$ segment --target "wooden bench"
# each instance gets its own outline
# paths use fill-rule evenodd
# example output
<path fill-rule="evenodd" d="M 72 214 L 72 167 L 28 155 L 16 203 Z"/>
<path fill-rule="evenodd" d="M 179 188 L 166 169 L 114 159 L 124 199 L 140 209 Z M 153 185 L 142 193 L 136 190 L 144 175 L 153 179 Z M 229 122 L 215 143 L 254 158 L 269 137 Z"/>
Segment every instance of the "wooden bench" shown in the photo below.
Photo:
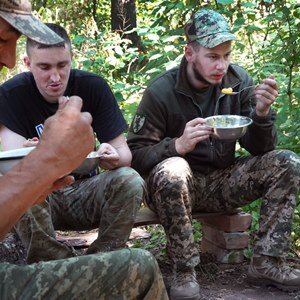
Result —
<path fill-rule="evenodd" d="M 241 209 L 236 209 L 229 212 L 207 213 L 193 213 L 193 218 L 199 221 L 202 225 L 201 253 L 209 253 L 215 256 L 217 260 L 222 263 L 241 263 L 244 259 L 244 250 L 248 248 L 249 234 L 246 230 L 251 226 L 251 215 L 242 211 Z M 154 224 L 160 224 L 157 214 L 146 207 L 142 207 L 138 212 L 134 227 Z"/>

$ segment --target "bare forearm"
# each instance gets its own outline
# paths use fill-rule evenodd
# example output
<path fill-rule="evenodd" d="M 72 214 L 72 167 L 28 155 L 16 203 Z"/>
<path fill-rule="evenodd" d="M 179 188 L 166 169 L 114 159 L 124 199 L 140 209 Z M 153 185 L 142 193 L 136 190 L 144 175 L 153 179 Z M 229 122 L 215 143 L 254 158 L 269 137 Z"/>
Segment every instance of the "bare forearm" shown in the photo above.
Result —
<path fill-rule="evenodd" d="M 86 156 L 94 147 L 94 137 L 92 129 L 90 125 L 92 121 L 90 114 L 86 113 L 80 113 L 82 105 L 82 100 L 78 97 L 74 96 L 68 101 L 63 97 L 59 99 L 59 108 L 57 112 L 45 122 L 43 134 L 40 141 L 35 149 L 28 155 L 16 166 L 4 176 L 0 178 L 0 237 L 3 237 L 26 210 L 33 205 L 43 201 L 48 193 L 69 183 L 70 181 L 63 179 L 71 176 L 63 177 L 78 166 Z"/>
<path fill-rule="evenodd" d="M 47 159 L 41 160 L 40 151 L 32 151 L 34 152 L 20 162 L 20 163 L 4 176 L 0 176 L 0 218 L 1 222 L 0 231 L 0 238 L 3 238 L 4 236 L 18 220 L 26 210 L 36 203 L 41 196 L 44 195 L 49 188 L 57 178 L 54 173 L 53 167 L 46 167 L 47 163 Z"/>
<path fill-rule="evenodd" d="M 126 166 L 131 166 L 132 156 L 132 155 L 129 149 L 127 148 L 126 147 L 125 151 L 118 151 L 120 156 L 119 165 L 118 165 L 119 167 Z"/>

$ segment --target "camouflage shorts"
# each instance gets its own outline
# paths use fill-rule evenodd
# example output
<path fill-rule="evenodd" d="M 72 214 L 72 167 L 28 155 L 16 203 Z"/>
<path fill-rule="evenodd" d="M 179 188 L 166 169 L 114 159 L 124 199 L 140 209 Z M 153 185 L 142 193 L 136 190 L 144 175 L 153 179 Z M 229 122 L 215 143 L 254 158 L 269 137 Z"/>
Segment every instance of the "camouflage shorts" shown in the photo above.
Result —
<path fill-rule="evenodd" d="M 150 208 L 157 211 L 167 236 L 167 250 L 175 268 L 183 268 L 189 266 L 195 266 L 199 261 L 198 249 L 194 243 L 191 221 L 191 211 L 215 212 L 230 210 L 250 203 L 257 199 L 262 199 L 260 221 L 254 250 L 257 253 L 274 256 L 283 256 L 289 249 L 289 243 L 293 213 L 300 184 L 300 159 L 295 153 L 285 150 L 274 150 L 263 155 L 238 158 L 231 167 L 213 172 L 205 175 L 198 172 L 193 172 L 188 164 L 183 158 L 175 157 L 167 159 L 156 166 L 151 172 L 147 180 L 149 195 L 147 202 Z"/>

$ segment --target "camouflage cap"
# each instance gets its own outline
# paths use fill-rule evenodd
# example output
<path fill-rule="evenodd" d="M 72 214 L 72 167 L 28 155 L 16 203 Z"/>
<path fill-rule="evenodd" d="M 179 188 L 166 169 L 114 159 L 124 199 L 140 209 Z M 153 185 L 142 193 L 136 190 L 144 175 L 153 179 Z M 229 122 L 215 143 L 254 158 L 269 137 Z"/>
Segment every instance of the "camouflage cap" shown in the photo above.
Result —
<path fill-rule="evenodd" d="M 31 39 L 40 43 L 45 44 L 56 44 L 64 41 L 44 24 L 32 15 L 31 10 L 31 4 L 29 0 L 0 0 L 0 16 L 12 26 L 19 31 Z"/>
<path fill-rule="evenodd" d="M 238 39 L 232 34 L 228 24 L 224 17 L 220 14 L 214 11 L 205 9 L 199 11 L 193 15 L 191 19 L 187 22 L 184 28 L 188 43 L 193 41 L 197 41 L 200 45 L 206 48 L 212 48 L 224 42 Z"/>

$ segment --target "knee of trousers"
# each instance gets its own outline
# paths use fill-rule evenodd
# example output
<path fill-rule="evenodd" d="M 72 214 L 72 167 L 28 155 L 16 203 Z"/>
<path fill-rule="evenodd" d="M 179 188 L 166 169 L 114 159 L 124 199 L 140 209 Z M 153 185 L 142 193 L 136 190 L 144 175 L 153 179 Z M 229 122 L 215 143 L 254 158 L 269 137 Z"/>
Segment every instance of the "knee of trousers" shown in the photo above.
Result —
<path fill-rule="evenodd" d="M 296 154 L 293 152 L 289 150 L 275 150 L 271 152 L 274 156 L 273 157 L 273 162 L 276 161 L 278 166 L 281 168 L 285 169 L 287 173 L 288 174 L 294 178 L 294 180 L 300 180 L 300 157 Z"/>
<path fill-rule="evenodd" d="M 188 163 L 184 158 L 178 157 L 173 157 L 165 160 L 158 164 L 151 172 L 151 173 L 153 177 L 153 182 L 160 182 L 162 177 L 165 180 L 173 182 L 176 181 L 185 181 L 188 176 L 190 176 L 192 172 Z"/>
<path fill-rule="evenodd" d="M 131 255 L 133 263 L 137 266 L 138 266 L 137 270 L 142 278 L 146 275 L 151 277 L 153 279 L 156 275 L 156 274 L 160 272 L 159 269 L 158 265 L 156 260 L 152 254 L 146 250 L 140 249 L 131 249 Z"/>
<path fill-rule="evenodd" d="M 130 167 L 122 167 L 112 171 L 113 173 L 113 177 L 112 181 L 114 188 L 117 188 L 122 195 L 126 198 L 131 198 L 132 195 L 135 199 L 137 199 L 138 204 L 140 204 L 145 194 L 145 183 L 143 179 L 139 174 L 139 173 L 132 168 Z"/>
<path fill-rule="evenodd" d="M 121 183 L 127 187 L 127 189 L 134 190 L 135 190 L 137 194 L 141 193 L 142 194 L 144 190 L 145 186 L 145 183 L 143 179 L 137 171 L 130 167 L 122 167 L 116 170 L 117 176 L 119 178 L 120 178 Z"/>

